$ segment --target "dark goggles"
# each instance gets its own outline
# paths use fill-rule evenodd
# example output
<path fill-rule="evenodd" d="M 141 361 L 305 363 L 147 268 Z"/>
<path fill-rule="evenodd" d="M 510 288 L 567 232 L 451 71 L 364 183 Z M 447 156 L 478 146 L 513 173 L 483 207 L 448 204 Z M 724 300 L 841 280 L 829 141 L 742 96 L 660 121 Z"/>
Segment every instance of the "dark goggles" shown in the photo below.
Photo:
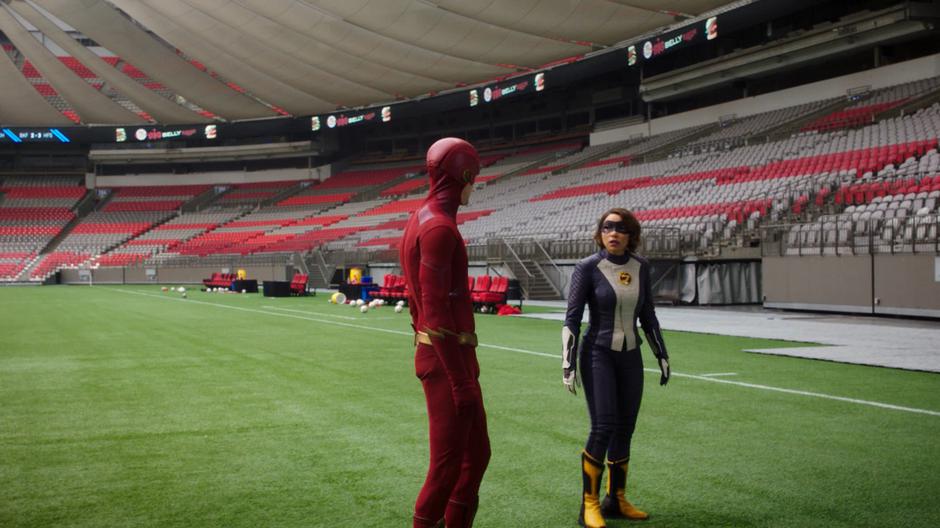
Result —
<path fill-rule="evenodd" d="M 628 234 L 627 226 L 625 222 L 617 222 L 605 221 L 602 225 L 601 229 L 602 233 L 606 234 L 615 231 L 622 234 Z"/>

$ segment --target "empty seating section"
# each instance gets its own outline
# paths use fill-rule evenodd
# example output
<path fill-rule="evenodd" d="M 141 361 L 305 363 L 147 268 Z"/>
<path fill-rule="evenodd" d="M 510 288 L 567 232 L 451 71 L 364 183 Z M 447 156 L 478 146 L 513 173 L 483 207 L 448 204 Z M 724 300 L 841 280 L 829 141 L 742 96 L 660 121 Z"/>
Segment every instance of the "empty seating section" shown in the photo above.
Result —
<path fill-rule="evenodd" d="M 428 186 L 429 181 L 426 175 L 418 175 L 395 185 L 380 192 L 380 196 L 395 196 L 404 195 L 418 190 Z"/>
<path fill-rule="evenodd" d="M 83 219 L 61 243 L 60 248 L 68 248 L 79 254 L 87 254 L 89 263 L 98 266 L 123 266 L 139 264 L 155 253 L 175 244 L 190 231 L 201 228 L 194 227 L 180 233 L 173 230 L 160 230 L 154 234 L 151 229 L 173 217 L 184 203 L 212 188 L 208 185 L 172 185 L 168 186 L 143 186 L 115 188 L 109 200 L 102 208 Z"/>
<path fill-rule="evenodd" d="M 326 194 L 301 194 L 290 197 L 278 203 L 279 206 L 298 206 L 321 205 L 336 205 L 344 203 L 350 200 L 356 194 L 353 192 L 344 192 L 346 193 Z"/>
<path fill-rule="evenodd" d="M 937 89 L 940 85 L 940 79 L 933 78 L 890 87 L 875 91 L 868 97 L 863 97 L 859 102 L 840 110 L 819 118 L 803 127 L 804 131 L 809 130 L 824 131 L 862 125 L 872 122 L 876 115 L 901 105 L 923 94 Z"/>
<path fill-rule="evenodd" d="M 61 241 L 54 252 L 45 256 L 31 273 L 29 278 L 40 280 L 57 268 L 63 266 L 76 266 L 94 263 L 93 259 L 133 237 L 137 236 L 171 217 L 173 212 L 136 211 L 132 212 L 122 211 L 115 212 L 95 211 L 82 219 Z"/>
<path fill-rule="evenodd" d="M 80 177 L 37 176 L 33 177 L 7 177 L 0 185 L 0 257 L 0 280 L 7 281 L 15 280 L 37 259 L 39 254 L 75 217 L 72 208 L 86 195 L 86 190 L 79 185 Z"/>
<path fill-rule="evenodd" d="M 300 206 L 280 204 L 252 212 L 243 216 L 239 214 L 230 222 L 218 225 L 180 244 L 167 248 L 167 252 L 154 256 L 153 262 L 166 262 L 180 256 L 204 256 L 220 254 L 237 255 L 248 255 L 258 253 L 275 253 L 305 251 L 317 245 L 324 238 L 332 240 L 331 236 L 343 236 L 327 227 L 348 217 L 342 213 L 343 206 L 336 207 L 337 202 L 330 201 Z M 332 208 L 335 212 L 323 213 Z"/>
<path fill-rule="evenodd" d="M 350 201 L 359 193 L 372 190 L 389 184 L 395 180 L 409 176 L 413 178 L 423 170 L 422 166 L 396 164 L 391 166 L 385 165 L 379 165 L 338 172 L 322 182 L 310 186 L 306 189 L 278 203 L 279 206 L 319 206 L 323 208 L 337 206 Z"/>
<path fill-rule="evenodd" d="M 293 187 L 299 185 L 299 181 L 274 181 L 272 182 L 263 182 L 240 184 L 233 185 L 231 189 L 220 197 L 216 203 L 227 207 L 248 205 L 253 206 L 267 200 L 271 199 Z"/>
<path fill-rule="evenodd" d="M 869 123 L 877 105 L 901 104 L 939 87 L 937 78 L 880 90 L 843 111 L 867 111 L 866 125 L 854 120 L 831 127 L 813 127 L 780 140 L 750 145 L 740 139 L 763 133 L 833 104 L 831 99 L 712 124 L 691 127 L 653 136 L 585 148 L 579 139 L 482 153 L 484 165 L 469 204 L 461 208 L 457 218 L 464 240 L 473 245 L 495 237 L 590 240 L 599 214 L 612 206 L 633 209 L 649 232 L 669 232 L 700 252 L 720 244 L 743 243 L 766 223 L 807 222 L 786 234 L 787 252 L 823 254 L 844 251 L 920 251 L 936 245 L 940 195 L 940 103 L 904 116 Z M 81 219 L 50 255 L 38 255 L 75 216 L 70 210 L 85 194 L 77 178 L 58 181 L 8 178 L 0 187 L 0 279 L 27 276 L 38 279 L 62 266 L 157 264 L 216 255 L 243 256 L 259 254 L 304 252 L 317 248 L 344 250 L 397 249 L 407 219 L 425 199 L 427 180 L 422 167 L 413 162 L 353 167 L 318 183 L 297 180 L 238 184 L 214 199 L 202 213 L 179 213 L 181 205 L 210 190 L 211 186 L 136 187 L 116 189 L 100 209 Z M 401 294 L 401 286 L 386 276 L 388 298 Z M 246 210 L 284 194 L 277 203 L 250 212 Z M 484 279 L 479 294 L 497 294 Z"/>
<path fill-rule="evenodd" d="M 206 232 L 243 215 L 241 211 L 184 213 L 123 244 L 103 255 L 95 261 L 98 266 L 122 266 L 139 264 L 161 253 L 172 252 L 180 245 L 190 239 Z"/>
<path fill-rule="evenodd" d="M 787 254 L 850 254 L 880 252 L 938 251 L 938 206 L 940 202 L 940 158 L 935 145 L 919 159 L 913 156 L 898 165 L 889 164 L 877 172 L 864 173 L 859 179 L 844 182 L 832 191 L 816 199 L 817 205 L 828 206 L 840 212 L 821 216 L 813 222 L 794 226 L 787 237 Z"/>
<path fill-rule="evenodd" d="M 358 192 L 373 187 L 389 183 L 408 174 L 421 173 L 425 167 L 418 165 L 403 166 L 386 168 L 379 167 L 368 169 L 360 169 L 344 171 L 333 175 L 314 188 L 318 192 L 335 192 L 339 190 L 354 190 Z"/>
<path fill-rule="evenodd" d="M 727 147 L 732 146 L 732 140 L 741 141 L 754 136 L 758 136 L 778 126 L 782 123 L 819 111 L 824 107 L 835 102 L 835 99 L 829 99 L 743 117 L 731 116 L 719 121 L 719 130 L 691 142 L 684 146 L 682 150 L 687 150 L 705 147 Z"/>
<path fill-rule="evenodd" d="M 211 189 L 210 185 L 175 185 L 171 186 L 158 186 L 115 188 L 111 199 L 102 210 L 106 212 L 137 211 L 173 211 L 178 209 L 186 202 Z"/>
<path fill-rule="evenodd" d="M 719 238 L 732 236 L 742 228 L 755 229 L 762 218 L 780 219 L 789 214 L 800 214 L 801 205 L 829 192 L 843 180 L 854 180 L 867 174 L 906 163 L 910 166 L 936 146 L 938 107 L 934 106 L 913 116 L 884 121 L 862 129 L 842 131 L 830 134 L 801 134 L 784 141 L 735 149 L 729 152 L 678 155 L 663 160 L 627 166 L 599 166 L 577 169 L 556 175 L 547 175 L 535 186 L 520 185 L 513 179 L 488 186 L 473 197 L 473 202 L 485 201 L 496 210 L 494 214 L 461 227 L 466 239 L 475 240 L 496 236 L 536 236 L 566 238 L 590 237 L 595 219 L 590 216 L 615 205 L 656 212 L 647 223 L 652 227 L 670 227 L 697 233 L 703 247 Z"/>

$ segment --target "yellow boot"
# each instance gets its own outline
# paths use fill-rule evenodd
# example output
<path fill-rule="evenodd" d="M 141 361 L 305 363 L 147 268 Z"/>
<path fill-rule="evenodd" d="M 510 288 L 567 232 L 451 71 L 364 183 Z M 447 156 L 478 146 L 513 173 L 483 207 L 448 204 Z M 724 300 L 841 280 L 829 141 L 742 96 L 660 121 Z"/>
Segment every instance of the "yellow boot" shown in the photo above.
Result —
<path fill-rule="evenodd" d="M 609 472 L 607 494 L 600 509 L 605 518 L 624 518 L 632 520 L 647 520 L 650 515 L 638 509 L 627 499 L 625 495 L 628 466 L 627 460 L 616 462 L 608 462 Z"/>
<path fill-rule="evenodd" d="M 583 489 L 582 500 L 578 522 L 580 526 L 587 528 L 607 528 L 601 512 L 599 498 L 599 490 L 604 468 L 603 463 L 590 456 L 587 452 L 582 451 L 582 467 Z"/>

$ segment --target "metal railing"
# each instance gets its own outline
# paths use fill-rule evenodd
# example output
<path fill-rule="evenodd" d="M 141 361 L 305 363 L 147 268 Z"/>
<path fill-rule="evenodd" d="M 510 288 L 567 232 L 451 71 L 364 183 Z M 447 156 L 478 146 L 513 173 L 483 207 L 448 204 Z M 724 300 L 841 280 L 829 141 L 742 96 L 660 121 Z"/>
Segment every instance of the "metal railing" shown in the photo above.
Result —
<path fill-rule="evenodd" d="M 841 256 L 865 254 L 913 254 L 917 253 L 940 254 L 940 215 L 932 215 L 885 219 L 881 218 L 854 220 L 823 217 L 818 221 L 810 223 L 761 226 L 761 246 L 762 256 L 819 256 L 828 255 Z"/>
<path fill-rule="evenodd" d="M 200 256 L 194 255 L 161 255 L 128 268 L 172 268 L 203 267 L 237 269 L 247 267 L 278 267 L 295 266 L 309 274 L 316 267 L 322 276 L 331 269 L 365 265 L 372 263 L 397 263 L 399 258 L 398 249 L 371 250 L 366 248 L 329 250 L 318 248 L 306 253 L 266 253 L 249 255 L 229 254 Z M 466 245 L 469 261 L 506 262 L 512 260 L 527 274 L 531 275 L 523 261 L 529 260 L 542 264 L 547 263 L 560 276 L 561 284 L 553 284 L 560 291 L 564 291 L 566 276 L 557 265 L 556 260 L 578 260 L 596 252 L 598 248 L 593 240 L 579 239 L 495 238 L 482 243 Z M 671 228 L 645 230 L 639 252 L 649 257 L 660 258 L 680 258 L 685 254 L 699 252 L 702 246 L 701 235 Z M 332 277 L 323 276 L 324 281 L 328 282 Z"/>
<path fill-rule="evenodd" d="M 545 261 L 549 263 L 553 267 L 561 282 L 560 284 L 553 284 L 557 291 L 560 292 L 564 291 L 567 284 L 567 275 L 563 274 L 556 264 L 554 260 L 538 240 L 534 240 L 534 243 L 545 257 Z"/>

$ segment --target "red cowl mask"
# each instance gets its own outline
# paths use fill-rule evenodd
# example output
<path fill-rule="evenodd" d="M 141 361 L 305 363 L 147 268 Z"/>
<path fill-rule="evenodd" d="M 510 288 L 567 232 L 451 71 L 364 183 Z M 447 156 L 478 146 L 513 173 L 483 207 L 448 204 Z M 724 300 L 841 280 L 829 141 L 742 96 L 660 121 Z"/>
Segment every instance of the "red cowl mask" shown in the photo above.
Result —
<path fill-rule="evenodd" d="M 460 203 L 460 197 L 463 189 L 468 183 L 472 184 L 480 169 L 479 157 L 474 147 L 466 141 L 458 138 L 444 138 L 435 142 L 428 150 L 426 162 L 430 185 L 428 197 L 425 203 L 437 212 L 441 212 L 455 218 Z"/>

